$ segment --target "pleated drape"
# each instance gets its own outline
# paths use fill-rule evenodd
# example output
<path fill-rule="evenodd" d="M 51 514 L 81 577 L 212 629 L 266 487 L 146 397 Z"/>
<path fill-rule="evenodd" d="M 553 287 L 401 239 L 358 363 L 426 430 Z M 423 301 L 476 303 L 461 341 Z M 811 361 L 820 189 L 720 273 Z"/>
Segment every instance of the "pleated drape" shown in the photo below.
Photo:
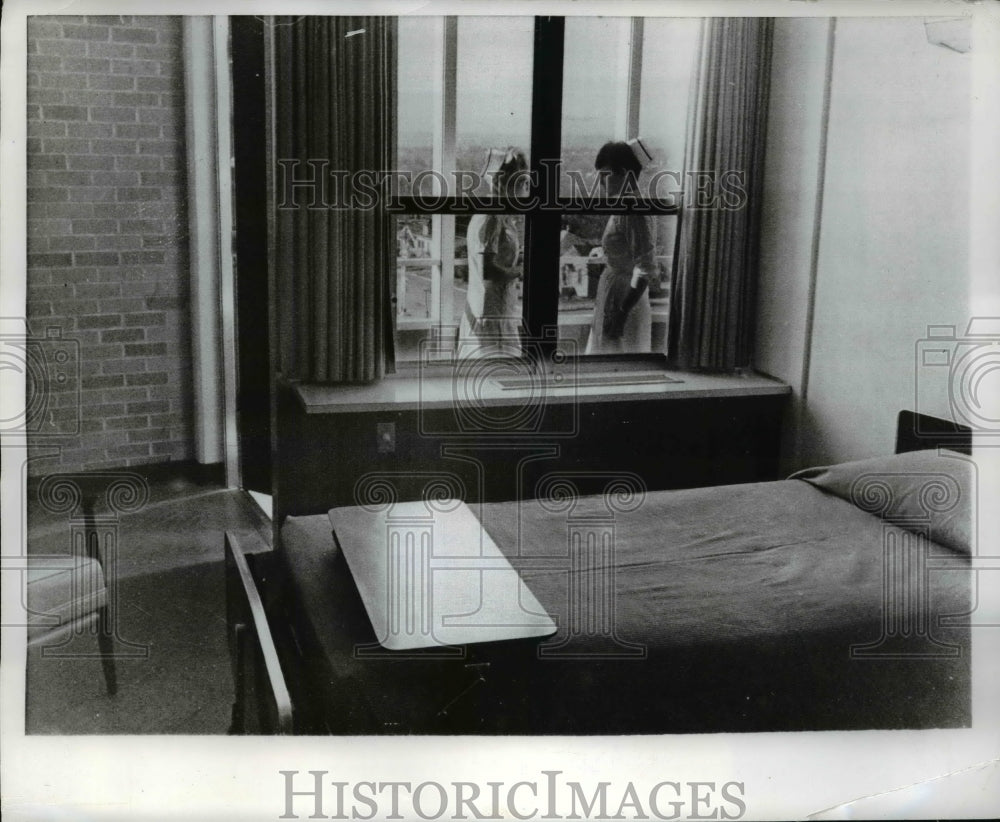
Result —
<path fill-rule="evenodd" d="M 342 183 L 362 171 L 373 174 L 393 168 L 395 155 L 396 68 L 396 26 L 394 17 L 275 17 L 273 26 L 274 162 L 289 170 L 289 160 L 298 160 L 294 178 L 301 180 L 325 171 L 326 186 L 315 185 L 312 191 L 297 188 L 293 200 L 276 209 L 275 251 L 280 367 L 285 378 L 311 382 L 371 382 L 393 368 L 392 292 L 395 279 L 395 225 L 380 197 L 368 208 L 352 196 L 359 191 Z"/>
<path fill-rule="evenodd" d="M 672 362 L 680 368 L 729 371 L 748 366 L 751 360 L 758 258 L 760 215 L 767 105 L 773 23 L 767 18 L 709 18 L 704 23 L 699 63 L 695 77 L 689 114 L 686 154 L 686 187 L 694 181 L 693 171 L 708 174 L 718 195 L 713 201 L 698 203 L 693 189 L 686 192 L 680 229 L 679 258 L 673 282 L 668 353 Z"/>

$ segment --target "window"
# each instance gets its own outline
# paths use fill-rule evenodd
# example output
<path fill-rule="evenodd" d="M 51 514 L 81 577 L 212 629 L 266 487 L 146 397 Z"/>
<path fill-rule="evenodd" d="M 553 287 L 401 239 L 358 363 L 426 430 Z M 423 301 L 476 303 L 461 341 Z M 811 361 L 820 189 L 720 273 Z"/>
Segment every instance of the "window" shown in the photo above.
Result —
<path fill-rule="evenodd" d="M 597 181 L 593 157 L 604 142 L 642 136 L 654 158 L 639 178 L 650 198 L 639 201 L 656 212 L 650 219 L 655 269 L 649 292 L 653 321 L 652 349 L 662 351 L 679 210 L 670 196 L 679 194 L 688 96 L 701 21 L 685 18 L 403 17 L 399 19 L 398 169 L 410 173 L 412 185 L 400 201 L 397 217 L 397 360 L 417 360 L 423 340 L 433 340 L 441 357 L 453 356 L 469 290 L 466 234 L 471 220 L 491 193 L 488 185 L 462 173 L 481 173 L 489 148 L 518 147 L 528 157 L 532 173 L 531 206 L 507 208 L 520 246 L 523 277 L 510 286 L 526 333 L 538 336 L 544 328 L 558 328 L 558 341 L 573 341 L 579 354 L 584 352 L 593 316 L 597 276 L 605 263 L 601 241 L 610 214 L 622 208 L 593 198 Z M 661 172 L 658 186 L 648 185 L 657 173 Z M 547 173 L 558 158 L 558 174 Z"/>

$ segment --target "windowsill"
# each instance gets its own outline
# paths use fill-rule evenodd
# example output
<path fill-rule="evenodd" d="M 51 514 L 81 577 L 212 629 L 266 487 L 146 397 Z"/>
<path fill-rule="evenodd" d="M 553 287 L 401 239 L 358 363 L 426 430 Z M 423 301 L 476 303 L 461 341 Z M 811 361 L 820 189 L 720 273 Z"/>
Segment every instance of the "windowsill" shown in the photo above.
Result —
<path fill-rule="evenodd" d="M 546 403 L 641 401 L 786 395 L 792 390 L 788 385 L 773 378 L 755 374 L 718 375 L 668 370 L 661 366 L 662 356 L 650 355 L 646 357 L 608 357 L 581 359 L 553 379 L 536 375 L 528 388 L 504 388 L 498 380 L 530 375 L 526 367 L 516 361 L 469 360 L 459 364 L 458 376 L 452 363 L 406 364 L 398 367 L 398 372 L 370 385 L 295 384 L 293 389 L 302 410 L 308 414 L 348 413 L 452 408 L 457 403 L 485 406 L 519 405 L 544 398 Z M 582 384 L 573 378 L 577 375 L 586 376 L 586 383 L 607 375 L 607 384 Z"/>

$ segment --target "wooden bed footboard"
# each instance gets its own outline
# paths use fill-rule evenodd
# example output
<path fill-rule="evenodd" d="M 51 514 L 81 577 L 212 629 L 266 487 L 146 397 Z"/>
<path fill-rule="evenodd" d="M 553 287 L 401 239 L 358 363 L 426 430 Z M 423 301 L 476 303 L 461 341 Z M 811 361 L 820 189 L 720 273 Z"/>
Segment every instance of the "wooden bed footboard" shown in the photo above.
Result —
<path fill-rule="evenodd" d="M 939 418 L 907 410 L 901 410 L 897 417 L 897 425 L 895 447 L 896 454 L 942 447 L 971 456 L 972 442 L 972 429 L 949 420 Z"/>

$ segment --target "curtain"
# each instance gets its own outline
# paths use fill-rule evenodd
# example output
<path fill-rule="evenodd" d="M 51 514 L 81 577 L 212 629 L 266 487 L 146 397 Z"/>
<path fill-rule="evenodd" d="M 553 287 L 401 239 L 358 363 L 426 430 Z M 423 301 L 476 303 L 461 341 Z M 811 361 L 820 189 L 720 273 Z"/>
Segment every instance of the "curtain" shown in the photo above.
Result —
<path fill-rule="evenodd" d="M 752 353 L 764 147 L 773 21 L 765 18 L 710 18 L 704 22 L 700 56 L 689 110 L 686 155 L 685 195 L 679 236 L 679 259 L 673 279 L 668 352 L 672 363 L 680 368 L 729 371 L 749 366 Z M 696 190 L 698 181 L 710 181 L 711 188 Z"/>
<path fill-rule="evenodd" d="M 365 192 L 341 182 L 358 172 L 375 173 L 392 169 L 395 156 L 396 56 L 395 18 L 352 15 L 348 17 L 279 17 L 274 19 L 272 73 L 274 123 L 272 160 L 275 164 L 275 273 L 280 370 L 287 379 L 314 382 L 372 382 L 393 369 L 393 294 L 395 279 L 395 223 L 378 197 L 371 207 L 361 207 L 352 195 Z M 289 187 L 288 180 L 314 180 L 314 185 Z"/>

